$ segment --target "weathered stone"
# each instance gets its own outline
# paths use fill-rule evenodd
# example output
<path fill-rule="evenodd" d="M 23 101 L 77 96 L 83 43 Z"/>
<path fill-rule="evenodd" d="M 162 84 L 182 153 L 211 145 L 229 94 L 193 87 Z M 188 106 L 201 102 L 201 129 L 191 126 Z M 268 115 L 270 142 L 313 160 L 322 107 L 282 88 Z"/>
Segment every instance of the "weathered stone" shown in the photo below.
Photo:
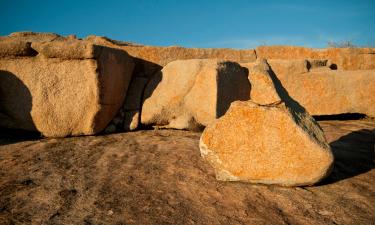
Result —
<path fill-rule="evenodd" d="M 147 46 L 126 42 L 119 42 L 105 37 L 89 36 L 85 40 L 90 42 L 125 50 L 135 59 L 136 66 L 134 76 L 141 76 L 150 77 L 160 70 L 162 66 L 165 66 L 169 63 L 176 60 L 199 59 L 219 59 L 243 63 L 256 61 L 256 55 L 254 49 L 238 50 L 226 48 L 187 48 L 175 46 L 165 47 Z"/>
<path fill-rule="evenodd" d="M 32 43 L 32 48 L 36 50 L 37 52 L 45 57 L 50 58 L 73 59 L 90 59 L 99 57 L 104 46 L 94 45 L 91 43 L 83 41 L 76 40 L 72 39 L 74 40 L 64 41 L 42 42 L 38 42 Z M 120 50 L 113 49 L 113 51 L 118 51 Z"/>
<path fill-rule="evenodd" d="M 281 76 L 285 74 L 301 74 L 309 72 L 308 65 L 309 62 L 305 59 L 289 60 L 272 59 L 268 60 L 267 58 L 267 63 L 271 66 L 272 70 L 279 76 Z"/>
<path fill-rule="evenodd" d="M 256 53 L 258 58 L 277 59 L 291 60 L 300 59 L 325 59 L 329 60 L 333 69 L 346 70 L 370 70 L 375 69 L 375 48 L 338 48 L 316 49 L 307 48 L 303 47 L 289 46 L 260 46 L 256 48 Z"/>
<path fill-rule="evenodd" d="M 131 58 L 123 51 L 106 47 L 100 47 L 100 52 L 89 59 L 80 59 L 86 57 L 75 57 L 75 55 L 69 59 L 69 54 L 55 54 L 56 57 L 62 56 L 64 58 L 47 58 L 42 54 L 32 57 L 4 58 L 0 60 L 0 126 L 8 128 L 38 131 L 48 137 L 63 137 L 71 135 L 89 135 L 97 133 L 103 130 L 115 115 L 122 105 L 131 77 L 134 64 Z M 68 52 L 72 50 L 69 42 L 66 46 L 61 42 L 52 45 L 52 52 Z M 95 52 L 96 46 L 84 44 L 86 52 Z"/>
<path fill-rule="evenodd" d="M 14 40 L 17 40 L 29 42 L 48 42 L 61 39 L 60 40 L 64 39 L 63 37 L 57 34 L 53 33 L 49 33 L 35 32 L 28 31 L 24 32 L 15 32 L 10 34 L 9 37 Z"/>
<path fill-rule="evenodd" d="M 296 76 L 292 74 L 278 76 L 281 82 L 292 98 L 293 98 L 299 102 L 313 115 L 330 115 L 352 113 L 356 113 L 365 114 L 371 117 L 375 117 L 375 70 L 341 71 L 330 70 L 332 71 L 316 71 L 303 74 Z"/>
<path fill-rule="evenodd" d="M 332 168 L 334 159 L 329 146 L 320 127 L 308 113 L 294 104 L 282 102 L 266 105 L 260 105 L 249 101 L 245 102 L 235 101 L 231 106 L 226 114 L 205 129 L 201 137 L 200 144 L 201 155 L 215 168 L 217 179 L 227 181 L 243 181 L 255 183 L 274 184 L 289 186 L 311 185 L 320 181 L 328 175 Z"/>
<path fill-rule="evenodd" d="M 38 54 L 31 48 L 31 44 L 30 42 L 18 41 L 0 41 L 0 57 L 4 57 L 23 56 L 32 56 Z"/>
<path fill-rule="evenodd" d="M 271 75 L 272 72 L 266 60 L 262 59 L 258 59 L 255 63 L 246 65 L 249 71 L 248 78 L 250 82 L 251 87 L 250 98 L 253 102 L 263 105 L 271 104 L 275 102 L 282 101 L 272 79 Z"/>
<path fill-rule="evenodd" d="M 196 129 L 202 126 L 206 126 L 224 114 L 229 107 L 230 103 L 236 100 L 245 100 L 249 99 L 250 91 L 250 85 L 247 76 L 247 70 L 238 64 L 233 62 L 210 59 L 196 59 L 194 60 L 178 60 L 170 63 L 164 67 L 162 71 L 156 74 L 146 87 L 144 97 L 144 101 L 142 109 L 141 122 L 147 125 L 159 125 L 167 128 L 186 129 Z"/>
<path fill-rule="evenodd" d="M 298 74 L 292 72 L 294 71 L 284 68 L 290 68 L 288 64 L 296 64 L 297 60 L 287 61 L 289 60 L 258 60 L 257 63 L 245 64 L 241 64 L 249 69 L 249 79 L 251 86 L 251 90 L 250 97 L 252 101 L 261 104 L 269 104 L 278 100 L 279 96 L 275 88 L 275 80 L 287 90 L 288 94 L 306 108 L 309 113 L 314 116 L 323 115 L 331 115 L 353 113 L 365 114 L 371 117 L 375 117 L 375 107 L 371 107 L 375 104 L 375 96 L 371 93 L 375 93 L 375 70 L 369 70 L 348 71 L 326 70 L 313 70 Z"/>
<path fill-rule="evenodd" d="M 175 46 L 167 47 L 141 46 L 122 46 L 121 48 L 128 52 L 128 53 L 134 57 L 143 59 L 163 66 L 167 65 L 168 63 L 176 60 L 195 59 L 219 59 L 231 61 L 242 62 L 251 62 L 256 60 L 255 52 L 253 49 L 243 50 L 238 50 L 226 48 L 187 48 Z"/>

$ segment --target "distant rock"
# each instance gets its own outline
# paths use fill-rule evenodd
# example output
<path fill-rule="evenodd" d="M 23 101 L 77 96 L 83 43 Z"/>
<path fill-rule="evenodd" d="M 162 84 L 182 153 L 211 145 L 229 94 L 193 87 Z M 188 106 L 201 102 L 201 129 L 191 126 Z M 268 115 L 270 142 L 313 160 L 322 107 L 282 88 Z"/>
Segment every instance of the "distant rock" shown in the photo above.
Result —
<path fill-rule="evenodd" d="M 141 76 L 150 77 L 160 70 L 164 66 L 173 61 L 177 60 L 200 59 L 218 59 L 232 61 L 241 63 L 252 62 L 257 59 L 254 49 L 247 49 L 243 50 L 226 48 L 188 48 L 177 46 L 170 46 L 166 47 L 156 46 L 148 46 L 126 42 L 115 41 L 105 37 L 91 35 L 84 39 L 88 41 L 94 43 L 124 50 L 130 55 L 135 58 L 136 67 L 134 76 Z"/>
<path fill-rule="evenodd" d="M 27 56 L 33 56 L 37 54 L 37 52 L 31 48 L 31 44 L 30 42 L 20 41 L 8 41 L 4 40 L 6 41 L 0 41 L 0 57 L 8 57 Z"/>
<path fill-rule="evenodd" d="M 97 45 L 72 38 L 68 40 L 62 39 L 57 40 L 58 36 L 50 34 L 17 33 L 0 42 L 0 126 L 8 128 L 37 131 L 48 137 L 63 137 L 73 135 L 88 135 L 95 134 L 103 130 L 122 106 L 131 77 L 134 65 L 132 58 L 124 51 Z M 32 51 L 36 54 L 28 54 Z M 24 42 L 19 39 L 26 39 Z"/>
<path fill-rule="evenodd" d="M 15 32 L 10 34 L 9 36 L 12 40 L 16 40 L 30 42 L 48 42 L 56 40 L 62 40 L 66 39 L 64 37 L 54 33 L 34 32 L 29 31 L 25 31 L 23 32 Z"/>
<path fill-rule="evenodd" d="M 338 48 L 316 49 L 302 47 L 290 46 L 260 46 L 256 48 L 256 53 L 258 58 L 275 59 L 293 60 L 298 59 L 326 59 L 330 61 L 332 68 L 340 70 L 371 70 L 375 69 L 375 48 Z"/>
<path fill-rule="evenodd" d="M 156 74 L 148 84 L 145 91 L 141 117 L 141 123 L 148 125 L 155 125 L 167 128 L 184 129 L 196 129 L 202 126 L 206 126 L 224 114 L 229 107 L 230 103 L 236 100 L 249 100 L 250 86 L 247 76 L 247 71 L 237 63 L 213 59 L 195 59 L 193 60 L 178 60 L 170 63 L 164 67 L 162 71 Z"/>

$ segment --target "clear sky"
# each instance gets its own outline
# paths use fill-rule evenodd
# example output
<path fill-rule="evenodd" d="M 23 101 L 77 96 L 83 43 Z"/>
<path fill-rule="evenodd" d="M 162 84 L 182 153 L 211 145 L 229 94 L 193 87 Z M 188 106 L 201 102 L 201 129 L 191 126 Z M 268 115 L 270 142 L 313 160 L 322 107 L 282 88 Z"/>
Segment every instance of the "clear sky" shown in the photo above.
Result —
<path fill-rule="evenodd" d="M 106 36 L 113 39 L 152 45 L 166 46 L 175 45 L 190 47 L 215 47 L 252 48 L 258 45 L 296 45 L 312 47 L 326 47 L 328 41 L 340 42 L 345 41 L 350 41 L 357 45 L 375 46 L 375 0 L 331 0 L 296 1 L 268 0 L 261 1 L 239 0 L 151 0 L 117 1 L 111 0 L 91 1 L 67 0 L 53 1 L 35 0 L 31 1 L 11 0 L 0 0 L 0 35 L 6 35 L 12 32 L 22 31 L 52 32 L 64 35 L 75 34 L 81 38 L 91 34 Z"/>

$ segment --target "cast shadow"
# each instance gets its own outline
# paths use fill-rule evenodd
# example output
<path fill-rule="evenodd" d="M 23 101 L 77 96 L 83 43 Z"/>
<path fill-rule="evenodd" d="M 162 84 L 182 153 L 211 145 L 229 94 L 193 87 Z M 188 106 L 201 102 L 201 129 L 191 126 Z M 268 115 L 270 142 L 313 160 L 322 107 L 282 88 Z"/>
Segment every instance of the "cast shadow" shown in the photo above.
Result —
<path fill-rule="evenodd" d="M 303 119 L 299 116 L 305 114 L 309 114 L 307 110 L 298 102 L 291 97 L 288 92 L 283 86 L 281 82 L 278 78 L 277 76 L 272 69 L 270 65 L 269 64 L 269 68 L 268 72 L 271 78 L 274 85 L 276 91 L 280 98 L 285 104 L 288 108 L 292 108 L 291 114 L 296 122 L 299 124 L 303 125 L 306 124 L 300 120 Z M 320 127 L 320 125 L 313 118 L 312 122 L 314 125 Z M 315 136 L 315 133 L 312 133 L 312 134 L 316 140 L 319 140 L 319 138 Z"/>
<path fill-rule="evenodd" d="M 331 184 L 336 182 L 356 176 L 367 172 L 375 168 L 375 129 L 360 129 L 362 130 L 354 131 L 346 135 L 341 137 L 337 140 L 330 143 L 331 148 L 335 158 L 334 168 L 330 176 L 319 184 L 322 185 Z"/>
<path fill-rule="evenodd" d="M 226 69 L 221 70 L 220 68 L 218 69 L 217 82 L 217 93 L 216 114 L 216 118 L 219 118 L 225 114 L 229 108 L 232 102 L 237 101 L 245 101 L 250 99 L 251 85 L 248 78 L 248 74 L 249 72 L 247 68 L 241 67 L 238 63 L 232 62 L 227 61 L 222 63 Z"/>
<path fill-rule="evenodd" d="M 4 145 L 13 143 L 40 136 L 40 134 L 36 132 L 36 128 L 30 113 L 32 108 L 32 97 L 30 91 L 20 79 L 14 74 L 8 71 L 0 70 L 0 145 Z"/>

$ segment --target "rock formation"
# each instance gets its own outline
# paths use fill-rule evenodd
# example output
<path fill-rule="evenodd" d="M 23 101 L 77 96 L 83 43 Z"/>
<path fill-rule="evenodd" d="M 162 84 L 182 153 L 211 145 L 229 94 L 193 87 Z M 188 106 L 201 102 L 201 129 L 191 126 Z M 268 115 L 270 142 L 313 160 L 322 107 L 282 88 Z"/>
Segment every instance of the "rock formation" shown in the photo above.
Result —
<path fill-rule="evenodd" d="M 118 85 L 111 94 L 109 87 L 102 91 L 98 98 L 116 98 L 115 105 L 105 117 L 100 124 L 106 124 L 111 120 L 105 129 L 105 133 L 134 130 L 141 126 L 141 119 L 147 125 L 153 124 L 176 128 L 195 128 L 208 125 L 212 118 L 220 117 L 234 100 L 251 98 L 261 102 L 273 95 L 273 88 L 268 78 L 263 76 L 262 70 L 269 70 L 279 79 L 289 94 L 308 110 L 311 115 L 329 115 L 351 113 L 359 113 L 374 117 L 374 84 L 374 48 L 358 48 L 342 49 L 332 48 L 319 50 L 299 47 L 281 46 L 264 46 L 248 50 L 170 47 L 156 47 L 118 41 L 103 37 L 91 36 L 81 40 L 72 35 L 66 37 L 51 33 L 17 32 L 0 38 L 0 59 L 3 66 L 13 64 L 13 70 L 24 70 L 24 74 L 36 80 L 38 76 L 46 76 L 52 79 L 49 74 L 55 74 L 57 78 L 50 88 L 42 88 L 53 92 L 55 97 L 53 101 L 60 102 L 49 104 L 64 105 L 56 93 L 69 92 L 78 96 L 92 87 L 89 80 L 79 79 L 84 72 L 94 79 L 95 68 L 117 68 L 126 71 L 126 80 L 121 91 L 117 75 L 107 71 L 105 76 L 100 69 L 99 74 L 113 85 Z M 222 79 L 200 86 L 194 85 L 194 89 L 184 93 L 193 98 L 209 93 L 213 97 L 206 96 L 196 104 L 191 103 L 186 111 L 185 97 L 182 106 L 160 106 L 164 111 L 156 114 L 172 113 L 161 121 L 159 115 L 152 119 L 143 117 L 150 111 L 150 100 L 156 98 L 154 92 L 161 74 L 168 70 L 169 64 L 177 65 L 176 61 L 189 59 L 221 61 L 226 60 L 239 63 L 250 71 L 249 78 L 252 88 L 251 93 L 248 82 L 238 80 L 224 85 Z M 31 106 L 9 106 L 10 103 L 3 101 L 2 117 L 7 119 L 1 122 L 2 126 L 32 130 L 37 130 L 48 136 L 55 131 L 46 132 L 36 127 L 30 114 Z M 92 131 L 82 131 L 83 128 L 67 128 L 64 132 L 56 131 L 61 136 L 69 135 L 92 134 L 103 130 L 102 125 Z M 191 72 L 181 71 L 182 77 L 177 86 L 192 86 L 188 83 L 196 76 L 192 69 Z M 29 84 L 25 85 L 24 78 L 17 78 L 18 87 L 24 86 L 24 95 L 35 95 L 34 90 L 30 93 Z M 267 58 L 268 68 L 254 68 L 256 59 Z M 174 118 L 176 107 L 183 110 L 186 115 Z M 65 77 L 70 84 L 75 83 L 82 85 L 66 85 L 60 82 L 60 77 Z M 35 103 L 38 98 L 33 97 L 33 114 L 41 107 Z M 91 105 L 95 98 L 87 97 L 88 101 L 81 99 L 85 104 Z M 3 99 L 15 94 L 4 90 Z M 190 70 L 186 66 L 180 65 L 174 70 Z M 143 100 L 146 100 L 146 114 L 142 114 Z M 99 111 L 110 106 L 97 103 Z M 99 121 L 102 116 L 91 116 L 93 121 Z M 112 93 L 128 92 L 124 101 L 122 95 Z M 94 82 L 98 90 L 102 88 L 101 82 Z M 12 107 L 20 112 L 12 116 Z M 134 68 L 131 75 L 131 68 L 130 61 L 134 61 Z M 149 86 L 144 94 L 145 86 L 151 79 Z M 166 89 L 175 88 L 164 86 L 163 81 L 159 83 Z M 217 90 L 205 87 L 217 85 Z M 97 122 L 86 122 L 88 127 Z M 231 89 L 236 97 L 230 97 Z M 124 61 L 122 66 L 115 61 Z M 107 57 L 113 53 L 115 59 Z M 47 120 L 48 116 L 37 116 Z M 174 92 L 176 88 L 164 92 Z M 17 118 L 24 122 L 16 123 Z M 246 98 L 244 92 L 250 92 Z M 91 66 L 89 61 L 97 65 Z M 33 74 L 27 70 L 34 70 Z M 48 104 L 44 102 L 42 108 Z M 200 122 L 195 121 L 199 117 Z"/>
<path fill-rule="evenodd" d="M 46 137 L 63 137 L 73 135 L 91 135 L 102 131 L 112 119 L 123 103 L 132 74 L 134 64 L 131 57 L 124 51 L 97 45 L 87 42 L 74 39 L 70 40 L 64 38 L 57 40 L 49 39 L 51 35 L 42 35 L 42 39 L 38 39 L 38 34 L 23 35 L 15 35 L 3 39 L 0 43 L 0 126 L 16 129 L 22 129 L 41 132 Z M 33 42 L 29 41 L 40 40 Z"/>
<path fill-rule="evenodd" d="M 168 128 L 183 129 L 195 129 L 202 126 L 206 126 L 225 113 L 232 101 L 239 100 L 245 100 L 249 99 L 250 89 L 250 85 L 247 79 L 247 71 L 238 64 L 233 62 L 210 59 L 196 59 L 194 60 L 178 60 L 170 63 L 150 81 L 145 90 L 143 108 L 142 106 L 141 123 L 148 125 L 156 125 Z"/>
<path fill-rule="evenodd" d="M 249 77 L 252 87 L 250 101 L 237 101 L 232 103 L 227 113 L 222 117 L 206 127 L 201 137 L 200 144 L 201 155 L 208 160 L 215 169 L 217 180 L 244 181 L 256 183 L 277 184 L 287 186 L 310 185 L 320 181 L 328 175 L 333 165 L 333 155 L 320 127 L 304 108 L 297 102 L 290 97 L 270 68 L 265 60 L 260 60 L 249 70 Z"/>

